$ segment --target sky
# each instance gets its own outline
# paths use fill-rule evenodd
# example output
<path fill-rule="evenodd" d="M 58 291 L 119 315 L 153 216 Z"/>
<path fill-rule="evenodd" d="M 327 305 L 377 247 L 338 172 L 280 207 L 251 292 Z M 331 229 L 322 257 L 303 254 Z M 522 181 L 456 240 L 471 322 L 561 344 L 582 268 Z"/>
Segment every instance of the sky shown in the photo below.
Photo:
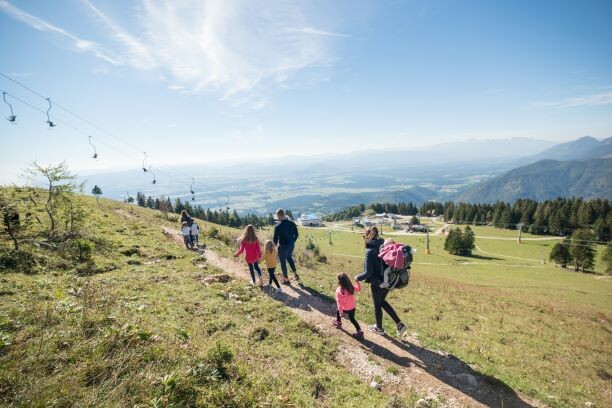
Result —
<path fill-rule="evenodd" d="M 46 126 L 48 101 L 0 75 L 0 86 L 17 117 L 16 122 L 0 121 L 0 183 L 13 182 L 31 160 L 47 163 L 65 161 L 75 170 L 101 171 L 141 167 L 146 152 L 145 166 L 271 160 L 277 157 L 420 146 L 471 139 L 534 138 L 561 142 L 588 135 L 598 138 L 612 137 L 612 10 L 611 1 L 461 1 L 262 1 L 142 0 L 131 1 L 61 0 L 51 2 L 0 0 L 0 72 L 51 99 L 53 128 Z M 53 101 L 95 125 L 90 124 L 53 105 Z M 0 103 L 1 117 L 10 115 L 8 105 Z M 43 112 L 38 111 L 14 98 L 19 98 Z M 92 159 L 94 147 L 99 157 Z"/>

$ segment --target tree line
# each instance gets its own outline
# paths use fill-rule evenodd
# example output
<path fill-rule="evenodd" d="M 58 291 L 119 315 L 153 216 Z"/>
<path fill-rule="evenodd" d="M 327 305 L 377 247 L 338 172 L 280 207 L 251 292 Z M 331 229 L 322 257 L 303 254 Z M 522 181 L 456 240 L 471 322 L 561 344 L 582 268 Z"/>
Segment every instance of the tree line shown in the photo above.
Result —
<path fill-rule="evenodd" d="M 593 233 L 595 239 L 605 242 L 610 241 L 612 226 L 612 214 L 609 200 L 605 199 L 585 200 L 581 198 L 558 198 L 553 200 L 537 201 L 529 199 L 518 199 L 513 204 L 500 201 L 492 204 L 484 203 L 456 203 L 449 201 L 444 203 L 433 201 L 424 203 L 419 206 L 411 202 L 403 203 L 372 203 L 368 205 L 360 204 L 326 216 L 324 220 L 331 221 L 346 220 L 361 216 L 365 211 L 370 210 L 380 213 L 384 212 L 410 216 L 419 213 L 423 215 L 442 215 L 445 222 L 464 225 L 489 225 L 499 228 L 516 229 L 521 228 L 526 232 L 537 234 L 548 234 L 560 236 L 570 235 L 573 231 L 582 228 L 589 228 Z"/>
<path fill-rule="evenodd" d="M 240 216 L 236 210 L 231 210 L 229 207 L 211 210 L 210 208 L 205 208 L 200 205 L 193 205 L 187 200 L 182 201 L 179 197 L 173 201 L 170 197 L 158 197 L 146 196 L 143 192 L 138 192 L 135 198 L 130 196 L 124 200 L 129 203 L 135 203 L 139 206 L 159 210 L 164 214 L 173 213 L 179 214 L 184 210 L 188 212 L 191 216 L 213 223 L 221 225 L 239 228 L 251 224 L 258 228 L 275 224 L 274 216 L 271 212 L 266 216 L 259 216 L 255 214 L 245 214 Z M 294 218 L 290 210 L 286 210 L 287 215 L 291 218 Z"/>

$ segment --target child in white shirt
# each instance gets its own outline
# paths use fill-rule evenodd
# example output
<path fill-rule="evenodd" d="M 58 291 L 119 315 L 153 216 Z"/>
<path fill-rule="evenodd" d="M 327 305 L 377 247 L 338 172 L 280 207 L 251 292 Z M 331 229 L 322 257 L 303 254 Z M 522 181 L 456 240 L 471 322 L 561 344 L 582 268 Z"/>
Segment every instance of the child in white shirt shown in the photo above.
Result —
<path fill-rule="evenodd" d="M 192 246 L 196 246 L 198 245 L 198 241 L 199 227 L 198 225 L 194 220 L 191 226 L 191 240 Z"/>
<path fill-rule="evenodd" d="M 191 238 L 191 229 L 187 224 L 187 222 L 183 222 L 182 225 L 182 232 L 184 240 L 185 245 L 187 249 L 191 249 L 194 247 L 193 246 Z"/>

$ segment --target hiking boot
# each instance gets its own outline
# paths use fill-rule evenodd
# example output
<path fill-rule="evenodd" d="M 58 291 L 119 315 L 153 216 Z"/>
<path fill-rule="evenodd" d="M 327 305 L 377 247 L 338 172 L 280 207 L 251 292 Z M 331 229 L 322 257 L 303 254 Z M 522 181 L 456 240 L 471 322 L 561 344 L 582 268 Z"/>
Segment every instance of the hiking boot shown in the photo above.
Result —
<path fill-rule="evenodd" d="M 385 333 L 384 329 L 380 328 L 375 325 L 370 325 L 372 326 L 368 326 L 368 330 L 371 332 L 381 335 L 384 335 Z"/>
<path fill-rule="evenodd" d="M 359 340 L 360 340 L 364 339 L 364 335 L 363 331 L 360 330 L 353 334 L 353 337 Z"/>
<path fill-rule="evenodd" d="M 332 324 L 335 328 L 340 329 L 341 329 L 342 325 L 342 322 L 338 320 L 333 319 Z"/>
<path fill-rule="evenodd" d="M 401 322 L 399 323 L 398 323 L 396 327 L 397 327 L 397 335 L 399 336 L 403 334 L 407 329 L 407 326 Z"/>

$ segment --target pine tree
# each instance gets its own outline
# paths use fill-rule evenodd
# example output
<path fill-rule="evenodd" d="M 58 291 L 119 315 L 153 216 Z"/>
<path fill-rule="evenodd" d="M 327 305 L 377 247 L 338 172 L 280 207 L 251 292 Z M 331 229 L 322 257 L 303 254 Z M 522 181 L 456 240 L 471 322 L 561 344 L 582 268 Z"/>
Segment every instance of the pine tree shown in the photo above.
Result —
<path fill-rule="evenodd" d="M 103 194 L 102 190 L 99 186 L 95 185 L 92 190 L 92 194 L 96 196 L 96 200 L 98 201 L 99 200 L 99 196 Z"/>
<path fill-rule="evenodd" d="M 595 253 L 593 239 L 593 235 L 588 229 L 576 229 L 572 235 L 570 241 L 571 247 L 570 252 L 574 260 L 575 271 L 581 270 L 583 271 L 590 269 L 594 266 L 594 261 Z"/>
<path fill-rule="evenodd" d="M 603 255 L 603 259 L 604 265 L 606 269 L 606 274 L 611 275 L 612 275 L 612 242 L 608 242 L 608 243 Z"/>
<path fill-rule="evenodd" d="M 461 255 L 467 256 L 471 256 L 472 252 L 475 247 L 475 234 L 469 226 L 466 226 L 462 235 L 461 248 Z"/>
<path fill-rule="evenodd" d="M 454 255 L 458 255 L 461 248 L 462 234 L 461 230 L 458 228 L 451 228 L 445 240 L 444 249 L 448 251 L 449 253 Z"/>
<path fill-rule="evenodd" d="M 138 192 L 137 194 L 136 201 L 138 206 L 145 207 L 146 205 L 146 199 L 145 195 L 141 192 Z"/>
<path fill-rule="evenodd" d="M 566 267 L 572 260 L 572 256 L 568 248 L 570 248 L 567 241 L 564 243 L 556 243 L 553 247 L 550 253 L 549 257 L 550 261 L 554 261 L 556 265 L 561 265 L 562 268 L 566 268 Z"/>

